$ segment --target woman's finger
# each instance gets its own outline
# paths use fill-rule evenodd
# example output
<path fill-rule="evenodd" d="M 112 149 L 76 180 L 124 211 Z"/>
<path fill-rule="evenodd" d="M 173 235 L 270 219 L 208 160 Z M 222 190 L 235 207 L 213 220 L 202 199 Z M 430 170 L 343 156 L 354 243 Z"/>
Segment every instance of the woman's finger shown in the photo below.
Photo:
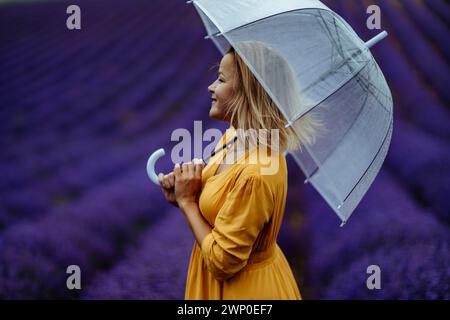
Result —
<path fill-rule="evenodd" d="M 175 176 L 173 172 L 172 172 L 168 174 L 168 181 L 171 188 L 174 187 L 175 183 Z"/>
<path fill-rule="evenodd" d="M 189 178 L 192 178 L 190 179 L 194 178 L 195 170 L 195 164 L 192 162 L 191 161 L 188 165 L 188 170 Z"/>
<path fill-rule="evenodd" d="M 158 177 L 158 181 L 159 181 L 161 187 L 163 187 L 164 174 L 163 173 L 159 173 Z"/>
<path fill-rule="evenodd" d="M 182 173 L 183 177 L 187 178 L 189 175 L 189 163 L 183 163 L 182 166 Z"/>
<path fill-rule="evenodd" d="M 172 186 L 170 184 L 169 177 L 168 175 L 164 175 L 163 181 L 162 182 L 162 186 L 166 189 L 171 189 Z"/>
<path fill-rule="evenodd" d="M 193 162 L 194 167 L 193 174 L 194 172 L 194 176 L 196 176 L 197 170 L 198 165 L 199 161 L 197 158 L 194 158 L 192 162 Z"/>
<path fill-rule="evenodd" d="M 181 176 L 181 168 L 179 163 L 176 163 L 174 167 L 174 175 L 177 179 L 178 178 Z"/>
<path fill-rule="evenodd" d="M 166 177 L 167 176 L 163 175 L 161 183 L 161 185 L 163 188 L 167 188 L 167 184 Z"/>
<path fill-rule="evenodd" d="M 195 177 L 200 178 L 202 177 L 203 164 L 201 160 L 197 159 L 198 160 L 195 166 Z"/>
<path fill-rule="evenodd" d="M 168 175 L 165 175 L 164 182 L 165 182 L 165 186 L 167 189 L 171 189 L 172 188 L 170 174 L 166 174 Z"/>

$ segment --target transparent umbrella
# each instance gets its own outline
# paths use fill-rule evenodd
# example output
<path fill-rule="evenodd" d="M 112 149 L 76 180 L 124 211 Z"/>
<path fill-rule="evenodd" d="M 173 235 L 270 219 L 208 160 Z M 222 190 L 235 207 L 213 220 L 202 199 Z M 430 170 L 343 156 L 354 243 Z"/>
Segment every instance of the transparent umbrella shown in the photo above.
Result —
<path fill-rule="evenodd" d="M 318 0 L 196 0 L 187 2 L 193 4 L 204 24 L 207 32 L 206 38 L 212 40 L 223 55 L 232 45 L 286 118 L 287 126 L 291 126 L 304 142 L 301 149 L 289 152 L 306 176 L 305 183 L 310 183 L 338 215 L 343 224 L 347 221 L 375 178 L 386 156 L 391 139 L 393 123 L 393 105 L 391 93 L 382 72 L 368 49 L 388 34 L 384 31 L 366 43 L 360 39 L 346 21 Z M 162 154 L 160 149 L 159 154 L 155 153 L 148 169 L 151 176 L 155 159 Z"/>

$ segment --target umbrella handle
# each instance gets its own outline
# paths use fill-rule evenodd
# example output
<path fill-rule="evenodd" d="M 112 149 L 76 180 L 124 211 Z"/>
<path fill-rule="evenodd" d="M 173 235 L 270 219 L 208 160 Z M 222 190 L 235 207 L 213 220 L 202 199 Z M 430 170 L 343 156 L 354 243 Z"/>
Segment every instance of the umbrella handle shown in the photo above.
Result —
<path fill-rule="evenodd" d="M 162 147 L 152 153 L 148 159 L 146 168 L 148 176 L 152 182 L 159 186 L 160 185 L 158 177 L 155 172 L 155 164 L 158 159 L 165 155 L 165 151 Z"/>

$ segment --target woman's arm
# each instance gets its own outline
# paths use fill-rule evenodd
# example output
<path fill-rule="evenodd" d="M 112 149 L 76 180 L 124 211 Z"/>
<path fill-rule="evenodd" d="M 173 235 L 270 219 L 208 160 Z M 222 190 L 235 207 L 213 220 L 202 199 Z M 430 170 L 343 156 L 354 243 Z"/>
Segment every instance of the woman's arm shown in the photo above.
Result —
<path fill-rule="evenodd" d="M 202 242 L 206 236 L 210 233 L 212 229 L 207 221 L 203 217 L 200 212 L 199 205 L 195 202 L 182 202 L 180 205 L 180 209 L 183 213 L 200 247 L 201 247 Z"/>
<path fill-rule="evenodd" d="M 179 164 L 176 164 L 174 169 L 175 181 L 175 197 L 179 207 L 186 219 L 200 247 L 203 240 L 211 231 L 211 228 L 207 221 L 203 218 L 198 205 L 198 195 L 201 190 L 202 184 L 202 174 L 203 166 L 202 162 L 194 160 L 194 163 L 184 163 L 181 168 Z"/>

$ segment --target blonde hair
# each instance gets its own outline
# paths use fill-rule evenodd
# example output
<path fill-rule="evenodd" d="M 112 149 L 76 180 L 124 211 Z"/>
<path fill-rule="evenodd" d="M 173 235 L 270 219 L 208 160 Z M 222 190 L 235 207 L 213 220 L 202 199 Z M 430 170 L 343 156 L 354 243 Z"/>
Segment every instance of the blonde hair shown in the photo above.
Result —
<path fill-rule="evenodd" d="M 234 96 L 230 99 L 227 110 L 230 123 L 234 128 L 246 131 L 253 129 L 266 129 L 267 135 L 267 145 L 271 146 L 272 138 L 270 129 L 278 129 L 278 151 L 301 149 L 302 145 L 315 143 L 315 135 L 317 130 L 321 125 L 317 118 L 311 114 L 305 114 L 286 129 L 287 121 L 283 114 L 234 48 L 230 47 L 226 54 L 232 54 L 234 58 L 235 76 Z M 267 77 L 274 79 L 273 83 L 265 83 L 270 88 L 275 89 L 279 96 L 278 101 L 287 111 L 291 115 L 298 111 L 302 103 L 298 93 L 296 78 L 292 69 L 287 61 L 273 49 L 263 43 L 254 41 L 247 41 L 235 44 L 238 51 L 243 54 L 246 59 L 250 61 L 252 66 L 263 78 L 270 73 L 278 73 L 273 77 Z"/>

